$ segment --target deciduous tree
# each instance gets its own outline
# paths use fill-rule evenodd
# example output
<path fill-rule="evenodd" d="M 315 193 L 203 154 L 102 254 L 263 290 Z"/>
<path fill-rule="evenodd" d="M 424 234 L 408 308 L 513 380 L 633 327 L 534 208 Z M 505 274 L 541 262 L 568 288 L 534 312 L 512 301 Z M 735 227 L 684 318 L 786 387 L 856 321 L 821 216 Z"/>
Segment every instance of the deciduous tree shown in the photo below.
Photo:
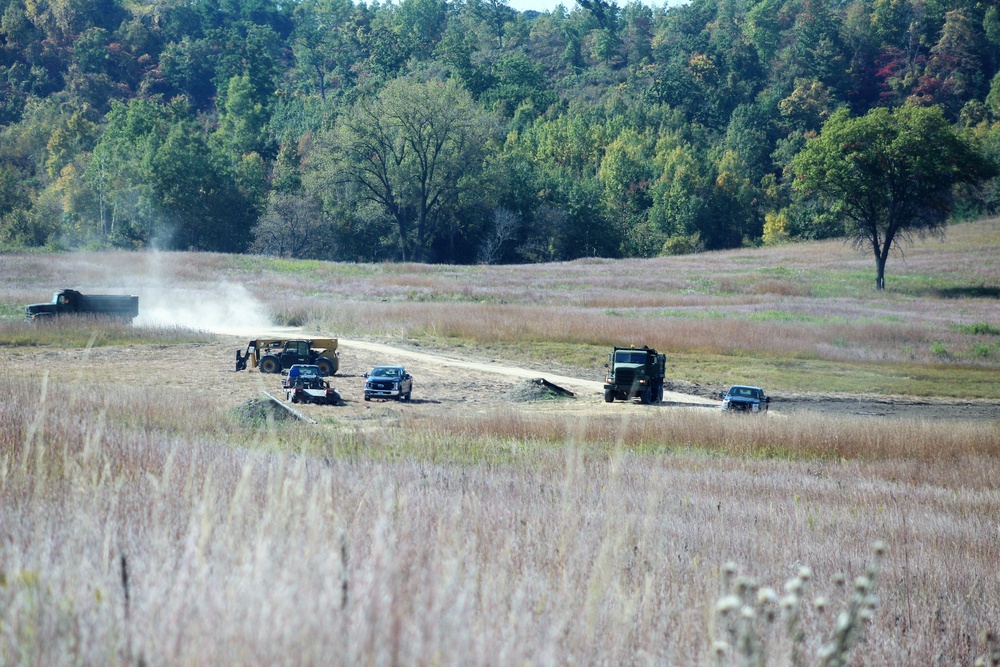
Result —
<path fill-rule="evenodd" d="M 792 162 L 796 191 L 817 197 L 844 220 L 848 236 L 858 247 L 872 252 L 876 265 L 876 289 L 884 289 L 885 265 L 891 250 L 910 234 L 942 229 L 953 206 L 955 184 L 976 182 L 993 177 L 997 172 L 996 166 L 953 130 L 938 107 L 908 105 L 894 110 L 879 107 L 862 117 L 852 118 L 846 110 L 837 111 L 823 127 L 820 135 L 809 141 Z"/>
<path fill-rule="evenodd" d="M 446 231 L 449 213 L 463 190 L 472 186 L 483 167 L 487 140 L 491 137 L 495 124 L 492 118 L 476 106 L 468 92 L 457 83 L 433 80 L 426 82 L 398 79 L 391 82 L 374 98 L 360 101 L 341 118 L 335 130 L 322 141 L 315 157 L 319 166 L 309 180 L 314 192 L 350 192 L 356 199 L 356 208 L 372 205 L 392 221 L 400 258 L 404 260 L 428 260 L 435 240 Z"/>
<path fill-rule="evenodd" d="M 329 259 L 332 255 L 332 245 L 334 241 L 331 224 L 321 209 L 321 203 L 313 197 L 300 193 L 274 192 L 269 198 L 266 211 L 253 230 L 253 242 L 249 250 L 265 254 L 296 258 Z"/>

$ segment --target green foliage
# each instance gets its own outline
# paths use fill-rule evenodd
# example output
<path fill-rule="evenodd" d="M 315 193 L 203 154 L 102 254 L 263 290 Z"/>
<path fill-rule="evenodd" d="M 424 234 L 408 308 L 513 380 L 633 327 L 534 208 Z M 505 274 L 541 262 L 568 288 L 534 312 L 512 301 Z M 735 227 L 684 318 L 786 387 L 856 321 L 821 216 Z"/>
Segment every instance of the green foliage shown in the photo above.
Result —
<path fill-rule="evenodd" d="M 953 325 L 953 328 L 962 333 L 973 335 L 987 335 L 1000 337 L 1000 327 L 987 322 L 978 322 L 973 324 L 961 325 Z"/>
<path fill-rule="evenodd" d="M 220 142 L 225 150 L 237 159 L 242 155 L 253 153 L 263 153 L 266 136 L 264 132 L 267 118 L 263 104 L 254 99 L 253 90 L 249 76 L 244 74 L 232 77 L 229 82 L 226 97 L 225 110 L 221 115 L 219 128 L 215 136 Z"/>
<path fill-rule="evenodd" d="M 876 109 L 859 118 L 851 118 L 846 108 L 836 112 L 824 126 L 820 136 L 810 141 L 793 161 L 792 168 L 796 175 L 795 188 L 802 193 L 815 196 L 839 218 L 850 221 L 849 234 L 859 247 L 874 254 L 877 272 L 876 285 L 883 288 L 885 264 L 891 249 L 909 233 L 935 230 L 943 226 L 954 207 L 953 187 L 958 184 L 979 182 L 996 176 L 996 167 L 949 126 L 940 109 L 907 105 L 896 110 Z"/>
<path fill-rule="evenodd" d="M 789 241 L 843 235 L 844 210 L 801 191 L 793 198 L 791 161 L 842 107 L 860 115 L 913 101 L 966 129 L 984 156 L 1000 159 L 1000 12 L 994 7 L 942 0 L 918 7 L 910 0 L 792 5 L 776 1 L 698 0 L 662 9 L 594 0 L 545 13 L 516 11 L 504 0 L 417 0 L 369 4 L 338 0 L 168 3 L 162 6 L 106 0 L 43 3 L 12 0 L 0 7 L 0 241 L 3 247 L 149 245 L 242 251 L 267 208 L 271 191 L 298 192 L 303 168 L 327 173 L 330 135 L 347 124 L 362 100 L 378 100 L 412 81 L 457 82 L 471 97 L 460 106 L 469 118 L 497 117 L 500 133 L 479 147 L 477 165 L 450 177 L 452 194 L 430 206 L 380 205 L 345 182 L 321 195 L 333 256 L 346 258 L 400 256 L 455 262 L 477 261 L 480 242 L 501 206 L 522 221 L 497 261 L 537 261 L 591 254 L 635 256 L 663 252 L 667 240 L 676 249 L 718 249 L 762 242 L 767 215 L 787 214 L 779 236 Z M 1000 185 L 980 169 L 977 186 L 951 174 L 962 187 L 917 203 L 922 215 L 972 217 L 1000 212 Z M 436 219 L 410 249 L 397 229 L 427 226 L 426 216 Z M 518 163 L 511 178 L 491 166 Z"/>
<path fill-rule="evenodd" d="M 788 242 L 790 238 L 789 223 L 788 215 L 786 211 L 766 213 L 762 239 L 764 244 L 769 245 L 775 245 Z"/>
<path fill-rule="evenodd" d="M 307 180 L 307 188 L 333 211 L 338 203 L 334 197 L 344 196 L 353 200 L 359 212 L 369 211 L 369 221 L 391 220 L 392 240 L 385 240 L 395 246 L 396 256 L 404 260 L 428 260 L 436 243 L 455 241 L 447 237 L 464 233 L 451 217 L 462 192 L 474 188 L 483 170 L 486 146 L 494 130 L 492 119 L 476 107 L 467 91 L 452 82 L 422 82 L 399 79 L 386 86 L 375 98 L 359 100 L 330 133 L 323 136 L 317 151 L 316 168 Z"/>

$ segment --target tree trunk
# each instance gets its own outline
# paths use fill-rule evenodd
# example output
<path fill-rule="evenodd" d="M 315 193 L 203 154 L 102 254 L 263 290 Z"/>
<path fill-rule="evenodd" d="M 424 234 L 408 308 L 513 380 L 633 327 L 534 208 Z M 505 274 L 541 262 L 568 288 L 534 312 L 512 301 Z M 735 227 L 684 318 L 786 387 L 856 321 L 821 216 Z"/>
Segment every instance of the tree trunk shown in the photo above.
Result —
<path fill-rule="evenodd" d="M 871 243 L 876 265 L 876 290 L 881 291 L 885 289 L 885 266 L 888 258 L 891 245 L 895 234 L 891 228 L 886 232 L 884 240 L 880 243 L 878 231 L 874 229 L 869 239 Z"/>

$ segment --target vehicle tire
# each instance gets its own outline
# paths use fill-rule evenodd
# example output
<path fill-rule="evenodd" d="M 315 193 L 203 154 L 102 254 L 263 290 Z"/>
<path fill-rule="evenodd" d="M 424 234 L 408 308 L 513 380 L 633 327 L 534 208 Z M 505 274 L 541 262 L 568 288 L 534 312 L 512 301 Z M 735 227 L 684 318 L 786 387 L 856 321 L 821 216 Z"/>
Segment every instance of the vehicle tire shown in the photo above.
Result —
<path fill-rule="evenodd" d="M 655 403 L 662 403 L 663 399 L 663 387 L 662 383 L 659 383 L 656 390 L 655 399 Z"/>
<path fill-rule="evenodd" d="M 604 398 L 605 402 L 610 403 L 614 402 L 614 395 L 613 391 L 605 389 L 604 394 Z"/>
<path fill-rule="evenodd" d="M 259 370 L 264 373 L 279 373 L 281 370 L 281 362 L 277 357 L 268 355 L 262 358 L 259 364 Z"/>
<path fill-rule="evenodd" d="M 366 401 L 370 401 L 371 400 L 370 396 L 366 393 L 364 396 L 364 400 Z"/>
<path fill-rule="evenodd" d="M 404 401 L 405 400 L 406 402 L 410 402 L 411 400 L 412 389 L 406 393 Z"/>
<path fill-rule="evenodd" d="M 640 397 L 640 402 L 643 404 L 648 404 L 651 402 L 652 394 L 651 388 L 647 386 L 642 391 Z"/>
<path fill-rule="evenodd" d="M 320 372 L 322 376 L 331 376 L 335 374 L 337 368 L 333 361 L 325 357 L 319 357 L 315 360 L 315 364 L 319 367 Z"/>

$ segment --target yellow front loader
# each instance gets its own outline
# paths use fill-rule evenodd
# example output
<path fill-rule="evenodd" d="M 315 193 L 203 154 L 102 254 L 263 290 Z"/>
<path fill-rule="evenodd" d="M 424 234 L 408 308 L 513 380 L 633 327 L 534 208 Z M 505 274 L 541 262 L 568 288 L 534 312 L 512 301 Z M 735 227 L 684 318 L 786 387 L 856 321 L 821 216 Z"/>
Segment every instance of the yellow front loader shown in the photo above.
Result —
<path fill-rule="evenodd" d="M 245 352 L 236 351 L 236 372 L 243 370 L 249 365 L 265 373 L 279 373 L 296 364 L 307 364 L 319 366 L 322 376 L 332 376 L 339 370 L 338 339 L 316 338 L 314 339 L 258 339 L 249 341 Z"/>

